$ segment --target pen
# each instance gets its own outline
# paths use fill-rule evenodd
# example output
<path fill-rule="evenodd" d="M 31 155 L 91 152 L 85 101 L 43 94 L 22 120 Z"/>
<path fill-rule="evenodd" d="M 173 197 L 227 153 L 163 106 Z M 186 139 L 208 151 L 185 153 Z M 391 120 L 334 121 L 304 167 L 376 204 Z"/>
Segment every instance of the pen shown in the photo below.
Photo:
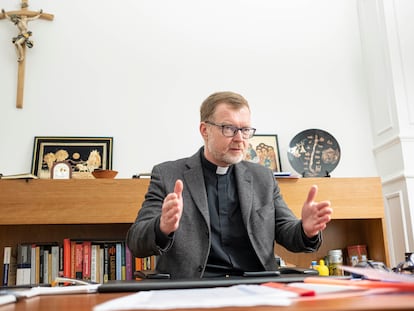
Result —
<path fill-rule="evenodd" d="M 64 277 L 56 277 L 54 281 L 52 283 L 52 287 L 61 286 L 65 286 L 84 285 L 88 285 L 97 284 L 94 282 L 88 281 L 70 278 Z"/>

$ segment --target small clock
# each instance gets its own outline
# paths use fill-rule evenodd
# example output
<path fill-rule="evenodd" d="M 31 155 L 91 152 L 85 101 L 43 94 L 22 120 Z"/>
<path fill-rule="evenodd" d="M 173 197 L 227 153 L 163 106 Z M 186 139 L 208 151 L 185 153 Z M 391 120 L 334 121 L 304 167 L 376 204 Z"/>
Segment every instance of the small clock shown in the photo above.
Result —
<path fill-rule="evenodd" d="M 72 169 L 69 163 L 65 161 L 60 161 L 54 163 L 51 170 L 51 178 L 54 179 L 70 179 L 72 174 Z"/>

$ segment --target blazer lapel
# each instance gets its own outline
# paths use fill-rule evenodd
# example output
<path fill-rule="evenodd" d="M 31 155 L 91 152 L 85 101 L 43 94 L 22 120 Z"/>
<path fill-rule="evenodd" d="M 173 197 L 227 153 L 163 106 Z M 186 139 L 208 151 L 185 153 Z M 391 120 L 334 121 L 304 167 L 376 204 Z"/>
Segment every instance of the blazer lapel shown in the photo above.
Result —
<path fill-rule="evenodd" d="M 240 207 L 243 219 L 247 228 L 249 225 L 250 221 L 249 221 L 253 206 L 252 207 L 253 201 L 252 190 L 253 186 L 252 181 L 252 177 L 246 170 L 245 166 L 241 163 L 235 165 L 235 173 L 238 190 Z"/>
<path fill-rule="evenodd" d="M 208 208 L 207 197 L 205 189 L 205 185 L 203 176 L 203 172 L 200 159 L 200 155 L 201 154 L 197 153 L 188 159 L 187 165 L 188 169 L 184 173 L 184 177 L 185 185 L 195 205 L 199 210 L 205 219 L 208 225 L 210 224 L 209 213 Z"/>

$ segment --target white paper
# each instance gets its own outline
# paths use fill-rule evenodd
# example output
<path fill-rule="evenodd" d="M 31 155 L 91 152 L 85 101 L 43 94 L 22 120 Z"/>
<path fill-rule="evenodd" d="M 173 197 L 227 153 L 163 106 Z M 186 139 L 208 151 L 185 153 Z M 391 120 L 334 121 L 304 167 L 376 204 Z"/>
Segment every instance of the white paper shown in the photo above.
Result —
<path fill-rule="evenodd" d="M 291 298 L 296 298 L 299 294 L 291 292 L 259 285 L 237 285 L 235 286 L 210 288 L 192 289 L 159 290 L 143 291 L 120 298 L 114 299 L 98 305 L 94 307 L 93 311 L 107 311 L 124 310 L 147 309 L 155 309 L 160 310 L 164 309 L 187 308 L 214 308 L 236 306 L 255 306 L 260 305 L 283 306 L 287 306 L 291 304 Z"/>
<path fill-rule="evenodd" d="M 339 267 L 345 271 L 356 274 L 362 275 L 366 278 L 370 280 L 384 281 L 395 282 L 405 282 L 414 283 L 414 276 L 405 274 L 400 274 L 393 272 L 388 272 L 383 270 L 375 269 L 370 267 L 364 268 L 358 267 L 344 266 Z"/>
<path fill-rule="evenodd" d="M 99 286 L 99 284 L 91 284 L 89 285 L 75 285 L 71 286 L 41 287 L 33 287 L 29 289 L 20 289 L 10 290 L 10 292 L 20 298 L 28 298 L 45 295 L 52 295 L 69 294 L 96 293 Z"/>
<path fill-rule="evenodd" d="M 0 297 L 0 305 L 2 305 L 16 302 L 16 300 L 17 300 L 15 295 L 9 294 L 1 294 Z"/>

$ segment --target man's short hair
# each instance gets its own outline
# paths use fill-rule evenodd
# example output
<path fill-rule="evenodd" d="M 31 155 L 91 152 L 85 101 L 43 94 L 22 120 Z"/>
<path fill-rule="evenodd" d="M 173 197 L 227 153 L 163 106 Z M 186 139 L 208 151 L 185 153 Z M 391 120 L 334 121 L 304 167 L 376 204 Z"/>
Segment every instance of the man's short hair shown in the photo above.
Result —
<path fill-rule="evenodd" d="M 250 108 L 247 100 L 242 96 L 240 94 L 228 91 L 224 91 L 222 92 L 217 92 L 212 94 L 203 101 L 200 108 L 200 121 L 202 122 L 211 120 L 211 118 L 214 114 L 216 108 L 218 104 L 225 103 L 230 105 L 233 109 L 238 110 L 246 106 L 250 111 Z"/>

